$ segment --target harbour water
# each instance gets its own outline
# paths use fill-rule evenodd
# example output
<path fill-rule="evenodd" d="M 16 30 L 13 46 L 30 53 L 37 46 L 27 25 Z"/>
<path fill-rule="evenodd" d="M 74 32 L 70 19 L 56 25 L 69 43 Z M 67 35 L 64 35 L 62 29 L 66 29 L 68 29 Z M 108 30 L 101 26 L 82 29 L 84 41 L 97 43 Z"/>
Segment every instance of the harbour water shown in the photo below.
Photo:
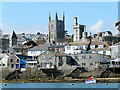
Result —
<path fill-rule="evenodd" d="M 67 83 L 7 83 L 7 85 L 4 84 L 6 83 L 1 83 L 3 84 L 0 84 L 1 87 L 2 85 L 2 88 L 119 88 L 119 83 L 107 83 L 109 84 L 101 83 L 92 84 L 80 83 L 73 83 L 75 84 Z"/>

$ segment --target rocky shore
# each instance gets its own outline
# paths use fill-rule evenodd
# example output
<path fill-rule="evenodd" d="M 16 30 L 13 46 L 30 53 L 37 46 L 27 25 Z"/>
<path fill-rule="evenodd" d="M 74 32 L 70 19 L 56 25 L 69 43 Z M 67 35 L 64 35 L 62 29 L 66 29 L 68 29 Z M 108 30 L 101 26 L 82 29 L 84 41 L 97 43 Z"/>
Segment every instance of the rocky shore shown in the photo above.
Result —
<path fill-rule="evenodd" d="M 63 78 L 44 78 L 32 79 L 26 80 L 28 79 L 24 80 L 10 80 L 12 81 L 7 80 L 3 80 L 2 83 L 84 83 L 85 80 L 87 80 L 87 78 L 80 78 L 82 79 L 76 78 L 67 77 Z M 99 83 L 120 83 L 120 78 L 96 78 L 98 84 Z"/>

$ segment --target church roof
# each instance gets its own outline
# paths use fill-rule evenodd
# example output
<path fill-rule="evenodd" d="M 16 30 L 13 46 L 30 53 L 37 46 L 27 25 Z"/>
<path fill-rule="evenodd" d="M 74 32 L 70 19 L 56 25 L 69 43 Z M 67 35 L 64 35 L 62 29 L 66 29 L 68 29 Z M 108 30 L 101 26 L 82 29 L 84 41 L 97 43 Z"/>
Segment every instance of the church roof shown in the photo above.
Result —
<path fill-rule="evenodd" d="M 14 31 L 13 30 L 12 38 L 17 38 L 17 37 Z"/>

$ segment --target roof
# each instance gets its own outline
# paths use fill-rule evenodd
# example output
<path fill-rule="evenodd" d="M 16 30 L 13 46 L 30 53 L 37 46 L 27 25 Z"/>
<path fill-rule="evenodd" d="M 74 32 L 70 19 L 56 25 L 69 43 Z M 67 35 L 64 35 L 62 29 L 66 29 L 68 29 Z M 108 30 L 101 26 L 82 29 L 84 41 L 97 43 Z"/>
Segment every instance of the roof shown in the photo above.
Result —
<path fill-rule="evenodd" d="M 26 64 L 26 60 L 22 59 L 20 59 L 20 64 Z"/>
<path fill-rule="evenodd" d="M 112 34 L 112 32 L 110 31 L 105 31 L 109 34 Z"/>
<path fill-rule="evenodd" d="M 69 56 L 66 54 L 56 52 L 58 53 L 55 52 L 47 51 L 46 51 L 45 52 L 39 55 L 39 56 L 44 55 L 49 55 L 62 56 Z M 47 54 L 47 52 L 48 52 L 48 53 Z"/>
<path fill-rule="evenodd" d="M 119 20 L 116 24 L 115 22 L 115 26 L 119 25 L 120 23 L 120 22 Z"/>
<path fill-rule="evenodd" d="M 120 45 L 120 42 L 116 43 L 110 46 Z"/>
<path fill-rule="evenodd" d="M 28 50 L 29 51 L 41 51 L 48 50 L 49 44 L 50 43 L 45 43 L 45 44 L 34 47 Z"/>
<path fill-rule="evenodd" d="M 25 60 L 29 58 L 33 59 L 32 58 L 32 56 L 29 56 L 17 55 L 20 59 L 24 59 Z"/>
<path fill-rule="evenodd" d="M 105 45 L 107 47 L 103 48 L 94 48 L 97 50 L 101 50 L 108 49 L 110 45 L 108 42 L 102 42 L 92 41 L 90 45 Z M 71 42 L 70 45 L 89 45 L 89 42 Z"/>
<path fill-rule="evenodd" d="M 49 48 L 60 48 L 66 46 L 64 45 L 51 45 L 53 46 L 49 46 Z"/>

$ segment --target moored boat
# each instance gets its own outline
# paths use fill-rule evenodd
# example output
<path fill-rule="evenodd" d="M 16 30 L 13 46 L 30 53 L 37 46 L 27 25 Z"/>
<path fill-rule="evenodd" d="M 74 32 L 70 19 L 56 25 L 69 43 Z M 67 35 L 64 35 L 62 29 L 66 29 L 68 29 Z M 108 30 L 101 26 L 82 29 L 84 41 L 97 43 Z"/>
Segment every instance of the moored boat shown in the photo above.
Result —
<path fill-rule="evenodd" d="M 96 81 L 95 77 L 89 77 L 91 78 L 87 78 L 89 79 L 84 82 L 86 83 L 96 83 Z"/>

